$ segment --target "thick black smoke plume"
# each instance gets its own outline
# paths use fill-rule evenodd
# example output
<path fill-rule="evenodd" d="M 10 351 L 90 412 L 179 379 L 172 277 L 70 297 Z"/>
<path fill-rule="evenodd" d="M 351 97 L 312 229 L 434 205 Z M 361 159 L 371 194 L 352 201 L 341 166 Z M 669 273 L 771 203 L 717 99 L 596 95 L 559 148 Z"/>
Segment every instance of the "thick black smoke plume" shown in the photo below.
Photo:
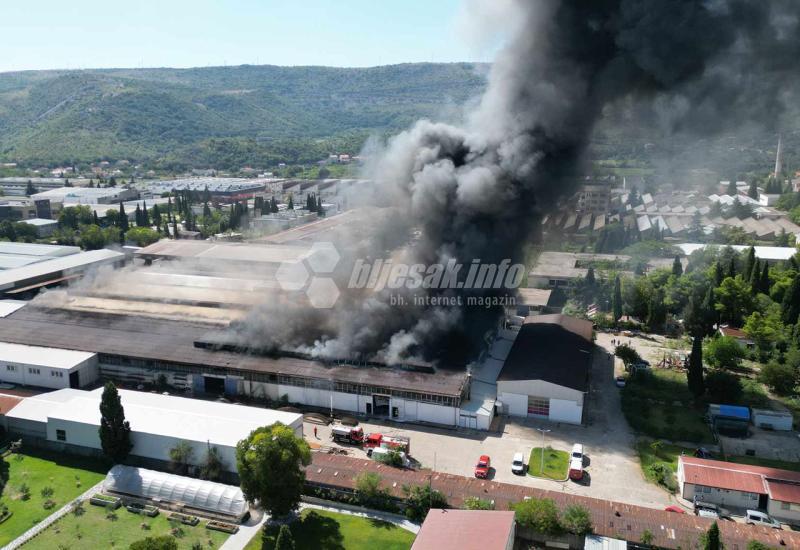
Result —
<path fill-rule="evenodd" d="M 508 22 L 519 30 L 493 63 L 485 96 L 460 126 L 423 121 L 389 141 L 368 174 L 379 184 L 376 202 L 396 207 L 393 223 L 380 222 L 371 227 L 372 237 L 347 250 L 354 257 L 392 257 L 410 263 L 445 263 L 452 258 L 466 265 L 476 258 L 486 263 L 521 262 L 525 245 L 544 212 L 569 191 L 597 122 L 606 108 L 622 100 L 646 101 L 668 106 L 673 127 L 698 132 L 719 131 L 747 120 L 773 124 L 795 85 L 800 61 L 800 3 L 795 0 L 520 0 L 508 2 Z M 464 307 L 394 307 L 386 291 L 374 293 L 345 292 L 333 311 L 282 311 L 265 306 L 256 309 L 244 330 L 246 337 L 272 346 L 300 348 L 323 357 L 371 356 L 379 352 L 392 362 L 412 355 L 433 359 L 451 351 L 463 352 L 462 360 L 481 343 L 481 337 L 497 318 L 498 311 Z M 413 234 L 403 247 L 387 252 L 389 241 Z M 447 290 L 431 294 L 466 295 L 467 291 Z"/>

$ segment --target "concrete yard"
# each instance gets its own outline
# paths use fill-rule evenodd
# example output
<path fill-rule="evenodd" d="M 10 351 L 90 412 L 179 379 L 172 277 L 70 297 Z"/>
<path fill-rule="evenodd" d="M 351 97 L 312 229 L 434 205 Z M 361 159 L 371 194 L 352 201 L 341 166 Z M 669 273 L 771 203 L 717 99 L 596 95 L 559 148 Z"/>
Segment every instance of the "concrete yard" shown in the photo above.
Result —
<path fill-rule="evenodd" d="M 491 456 L 493 469 L 489 479 L 656 508 L 661 508 L 675 502 L 668 493 L 643 478 L 634 446 L 635 438 L 621 413 L 619 391 L 614 384 L 613 357 L 604 350 L 611 349 L 609 335 L 599 334 L 592 374 L 592 380 L 585 427 L 519 418 L 501 417 L 497 431 L 484 432 L 462 429 L 450 429 L 372 420 L 360 423 L 366 433 L 375 432 L 404 435 L 411 438 L 411 456 L 424 467 L 447 473 L 471 476 L 479 456 L 485 454 Z M 526 462 L 532 448 L 542 445 L 542 437 L 538 427 L 551 430 L 546 436 L 545 444 L 568 452 L 574 443 L 583 443 L 585 451 L 585 480 L 581 483 L 570 481 L 558 482 L 513 474 L 510 469 L 512 458 L 516 452 L 523 452 Z M 304 430 L 309 442 L 325 445 L 335 445 L 330 438 L 330 427 L 317 425 L 317 440 L 313 434 L 314 424 L 306 423 Z M 351 456 L 365 457 L 364 451 L 354 446 L 342 446 L 349 450 Z"/>

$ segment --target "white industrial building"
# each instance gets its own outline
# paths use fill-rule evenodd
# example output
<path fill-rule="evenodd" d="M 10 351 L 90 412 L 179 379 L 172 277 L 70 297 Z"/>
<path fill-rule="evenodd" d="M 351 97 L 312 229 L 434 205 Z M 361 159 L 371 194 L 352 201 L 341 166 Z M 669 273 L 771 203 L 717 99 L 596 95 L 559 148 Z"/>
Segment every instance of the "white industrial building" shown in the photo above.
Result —
<path fill-rule="evenodd" d="M 497 397 L 498 405 L 504 414 L 576 424 L 582 423 L 586 395 L 589 388 L 589 373 L 592 357 L 592 322 L 557 314 L 528 317 L 520 329 L 497 379 Z"/>
<path fill-rule="evenodd" d="M 79 204 L 109 204 L 132 200 L 138 198 L 138 191 L 121 187 L 106 187 L 102 188 L 96 187 L 92 188 L 86 187 L 62 187 L 49 190 L 31 195 L 31 199 L 36 200 L 46 199 L 61 202 L 63 202 L 65 206 Z"/>
<path fill-rule="evenodd" d="M 98 378 L 98 367 L 97 354 L 86 352 L 0 342 L 0 382 L 54 389 L 71 388 L 79 388 L 95 382 Z"/>
<path fill-rule="evenodd" d="M 169 462 L 169 450 L 180 441 L 187 441 L 195 451 L 188 463 L 197 466 L 202 464 L 209 446 L 216 447 L 224 464 L 225 472 L 235 473 L 235 446 L 257 428 L 280 422 L 292 428 L 298 436 L 302 436 L 302 415 L 260 408 L 136 391 L 119 390 L 126 417 L 131 427 L 132 455 L 153 461 Z M 8 431 L 39 440 L 51 448 L 85 452 L 89 449 L 99 452 L 101 448 L 99 436 L 100 414 L 99 408 L 103 387 L 92 391 L 66 389 L 26 398 L 6 414 L 5 419 Z"/>

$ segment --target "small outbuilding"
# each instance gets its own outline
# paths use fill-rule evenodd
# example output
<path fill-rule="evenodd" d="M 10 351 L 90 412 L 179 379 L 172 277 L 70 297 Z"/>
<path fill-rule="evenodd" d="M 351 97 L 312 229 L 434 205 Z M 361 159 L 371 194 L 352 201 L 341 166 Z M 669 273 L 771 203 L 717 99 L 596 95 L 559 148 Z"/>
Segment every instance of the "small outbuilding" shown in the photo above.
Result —
<path fill-rule="evenodd" d="M 731 437 L 747 437 L 749 434 L 750 412 L 748 407 L 720 404 L 710 404 L 708 408 L 708 413 L 709 421 L 713 429 L 719 434 Z"/>
<path fill-rule="evenodd" d="M 0 381 L 20 385 L 54 389 L 71 388 L 78 388 L 94 383 L 99 377 L 97 354 L 87 352 L 0 342 Z"/>
<path fill-rule="evenodd" d="M 752 420 L 754 425 L 759 428 L 764 429 L 780 431 L 791 431 L 793 428 L 793 417 L 791 413 L 787 411 L 778 411 L 762 409 L 752 409 Z"/>
<path fill-rule="evenodd" d="M 457 548 L 461 550 L 513 550 L 515 535 L 514 511 L 484 510 L 430 509 L 410 550 L 442 550 L 448 548 Z"/>
<path fill-rule="evenodd" d="M 189 514 L 207 516 L 241 522 L 249 510 L 245 497 L 239 487 L 151 470 L 123 465 L 115 465 L 108 473 L 103 484 L 104 492 L 127 500 L 176 510 Z"/>

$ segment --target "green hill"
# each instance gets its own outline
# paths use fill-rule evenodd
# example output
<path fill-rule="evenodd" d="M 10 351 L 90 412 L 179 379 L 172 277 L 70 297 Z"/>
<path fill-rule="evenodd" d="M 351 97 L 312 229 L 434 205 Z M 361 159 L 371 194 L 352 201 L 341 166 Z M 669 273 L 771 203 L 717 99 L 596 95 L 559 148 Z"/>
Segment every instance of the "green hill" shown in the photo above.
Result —
<path fill-rule="evenodd" d="M 392 132 L 405 127 L 421 117 L 437 117 L 481 92 L 485 84 L 485 66 L 468 63 L 450 64 L 408 64 L 369 68 L 247 66 L 180 69 L 123 69 L 0 73 L 0 160 L 49 163 L 93 161 L 106 158 L 184 164 L 256 162 L 264 159 L 306 162 L 342 148 L 356 151 L 368 134 Z"/>

